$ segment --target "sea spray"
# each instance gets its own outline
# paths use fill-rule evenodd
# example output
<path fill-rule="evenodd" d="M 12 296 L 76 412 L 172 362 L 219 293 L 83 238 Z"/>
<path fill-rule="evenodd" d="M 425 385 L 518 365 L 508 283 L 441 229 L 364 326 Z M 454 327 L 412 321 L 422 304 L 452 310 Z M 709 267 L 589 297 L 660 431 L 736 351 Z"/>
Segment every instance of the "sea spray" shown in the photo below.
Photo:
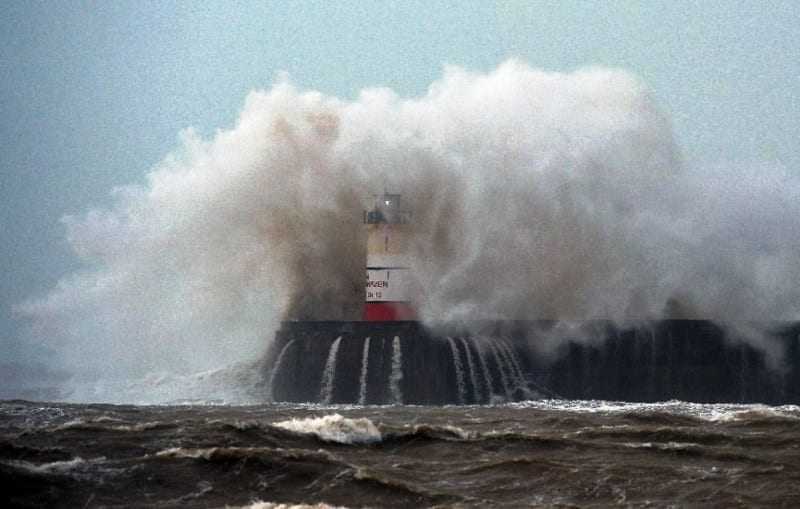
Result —
<path fill-rule="evenodd" d="M 340 336 L 331 344 L 323 373 L 320 386 L 320 392 L 319 399 L 322 404 L 331 404 L 333 395 L 336 371 L 336 365 L 338 352 L 342 337 Z"/>
<path fill-rule="evenodd" d="M 457 395 L 459 404 L 464 404 L 466 392 L 463 368 L 455 342 L 452 337 L 446 337 L 451 351 L 452 359 L 456 380 Z"/>
<path fill-rule="evenodd" d="M 770 163 L 723 163 L 701 167 L 683 165 L 669 122 L 642 81 L 624 70 L 593 67 L 562 74 L 537 69 L 511 59 L 485 74 L 449 66 L 421 97 L 402 98 L 386 88 L 367 88 L 350 101 L 299 88 L 284 79 L 248 95 L 235 126 L 206 140 L 189 128 L 181 136 L 181 146 L 152 169 L 142 184 L 116 189 L 111 206 L 64 218 L 68 243 L 84 264 L 44 295 L 16 306 L 15 311 L 29 322 L 28 340 L 43 344 L 47 364 L 76 375 L 72 380 L 132 379 L 163 370 L 192 373 L 258 357 L 281 319 L 358 319 L 363 304 L 364 246 L 362 215 L 368 195 L 387 189 L 401 193 L 414 213 L 413 272 L 425 288 L 413 303 L 425 325 L 463 319 L 652 319 L 666 317 L 707 318 L 732 325 L 739 320 L 792 320 L 800 316 L 800 241 L 792 218 L 800 216 L 800 179 L 793 169 Z M 741 338 L 765 352 L 774 367 L 783 352 L 766 336 L 747 328 Z M 554 334 L 548 342 L 532 342 L 530 347 L 556 353 L 565 339 Z"/>
<path fill-rule="evenodd" d="M 480 343 L 475 343 L 479 361 L 483 375 L 486 391 L 485 395 L 486 397 L 485 401 L 491 401 L 494 395 L 494 388 L 492 382 L 492 380 L 485 355 L 486 342 L 486 338 L 481 338 Z"/>
<path fill-rule="evenodd" d="M 276 360 L 269 378 L 268 390 L 268 394 L 267 401 L 274 401 L 274 386 L 283 363 L 286 353 L 293 344 L 294 344 L 295 340 L 290 340 L 281 350 Z"/>
<path fill-rule="evenodd" d="M 470 380 L 473 390 L 473 402 L 476 403 L 483 401 L 482 395 L 477 380 L 477 375 L 471 351 L 467 342 L 463 337 L 458 337 L 466 353 L 467 363 L 469 370 Z"/>
<path fill-rule="evenodd" d="M 510 368 L 513 376 L 516 389 L 522 391 L 523 395 L 527 397 L 530 392 L 517 354 L 507 338 L 504 337 L 500 339 L 500 348 L 505 354 L 510 364 Z"/>
<path fill-rule="evenodd" d="M 500 375 L 500 378 L 506 399 L 510 402 L 513 398 L 512 389 L 510 385 L 506 368 L 507 368 L 505 359 L 499 351 L 498 345 L 495 342 L 494 338 L 491 338 L 488 343 L 490 349 L 495 362 L 495 364 Z"/>
<path fill-rule="evenodd" d="M 403 404 L 403 397 L 401 383 L 403 378 L 402 363 L 402 356 L 401 341 L 399 337 L 395 336 L 392 343 L 392 358 L 391 371 L 389 379 L 389 390 L 392 402 L 396 404 Z"/>
<path fill-rule="evenodd" d="M 362 357 L 362 363 L 359 381 L 359 395 L 358 404 L 362 405 L 366 404 L 368 375 L 368 367 L 370 343 L 370 337 L 366 337 L 363 348 Z"/>

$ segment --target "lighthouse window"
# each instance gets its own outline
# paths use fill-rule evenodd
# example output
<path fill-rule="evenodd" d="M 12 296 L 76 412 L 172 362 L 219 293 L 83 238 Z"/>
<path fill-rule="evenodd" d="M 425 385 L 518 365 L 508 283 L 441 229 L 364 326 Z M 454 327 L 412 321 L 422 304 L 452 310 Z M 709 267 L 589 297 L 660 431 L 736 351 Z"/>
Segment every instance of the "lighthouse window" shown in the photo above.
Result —
<path fill-rule="evenodd" d="M 374 207 L 372 211 L 365 211 L 364 220 L 366 224 L 378 224 L 382 223 L 395 224 L 404 224 L 409 222 L 410 212 L 401 210 L 401 199 L 400 195 L 392 194 L 386 194 L 382 196 L 375 196 Z"/>
<path fill-rule="evenodd" d="M 368 212 L 367 217 L 367 224 L 374 224 L 386 222 L 384 215 L 380 210 L 376 210 Z"/>

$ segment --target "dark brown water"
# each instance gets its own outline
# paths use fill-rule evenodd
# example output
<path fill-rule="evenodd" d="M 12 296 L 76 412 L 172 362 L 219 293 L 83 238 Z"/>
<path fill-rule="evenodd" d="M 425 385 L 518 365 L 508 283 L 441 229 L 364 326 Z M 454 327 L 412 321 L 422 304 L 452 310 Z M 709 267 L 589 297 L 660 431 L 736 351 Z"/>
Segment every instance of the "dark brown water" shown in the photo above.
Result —
<path fill-rule="evenodd" d="M 706 507 L 797 506 L 800 501 L 800 408 L 751 405 L 703 405 L 674 402 L 658 404 L 547 401 L 498 406 L 444 407 L 172 406 L 71 405 L 8 401 L 0 403 L 0 482 L 4 507 L 216 507 L 252 505 L 256 502 L 384 507 L 591 506 L 701 506 Z"/>

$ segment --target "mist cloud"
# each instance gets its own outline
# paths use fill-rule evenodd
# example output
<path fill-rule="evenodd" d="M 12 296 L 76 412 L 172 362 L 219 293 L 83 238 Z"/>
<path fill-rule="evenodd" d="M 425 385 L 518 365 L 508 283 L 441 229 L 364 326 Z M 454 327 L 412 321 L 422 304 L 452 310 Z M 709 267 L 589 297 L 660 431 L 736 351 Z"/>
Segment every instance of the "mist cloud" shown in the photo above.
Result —
<path fill-rule="evenodd" d="M 779 165 L 731 163 L 699 168 L 683 164 L 667 119 L 642 81 L 622 70 L 591 67 L 570 73 L 543 72 L 512 59 L 486 75 L 449 67 L 421 98 L 403 99 L 388 89 L 366 89 L 352 102 L 297 88 L 284 79 L 268 90 L 250 93 L 235 127 L 204 141 L 190 129 L 182 134 L 182 146 L 149 173 L 146 183 L 115 190 L 115 205 L 64 220 L 69 242 L 86 267 L 63 280 L 48 295 L 22 303 L 17 311 L 31 322 L 30 336 L 55 351 L 54 363 L 87 377 L 140 376 L 160 370 L 188 373 L 260 356 L 281 319 L 359 319 L 362 306 L 365 250 L 361 216 L 369 195 L 387 190 L 402 193 L 414 212 L 413 267 L 421 289 L 415 304 L 425 322 L 488 318 L 581 320 L 599 318 L 621 321 L 679 316 L 733 323 L 745 320 L 794 320 L 800 318 L 799 277 L 800 178 Z M 763 338 L 745 335 L 765 349 Z"/>

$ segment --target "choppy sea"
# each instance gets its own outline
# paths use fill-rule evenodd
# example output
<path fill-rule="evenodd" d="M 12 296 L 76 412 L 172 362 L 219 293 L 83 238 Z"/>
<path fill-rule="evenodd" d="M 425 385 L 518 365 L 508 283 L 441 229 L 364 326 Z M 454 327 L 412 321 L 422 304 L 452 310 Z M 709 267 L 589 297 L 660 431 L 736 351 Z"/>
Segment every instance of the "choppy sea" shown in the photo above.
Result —
<path fill-rule="evenodd" d="M 0 497 L 3 507 L 285 507 L 313 505 L 355 507 L 512 507 L 535 506 L 578 507 L 630 506 L 677 507 L 797 507 L 800 502 L 800 407 L 792 406 L 694 404 L 675 401 L 655 404 L 547 400 L 488 406 L 317 406 L 280 404 L 248 406 L 202 405 L 158 406 L 94 405 L 0 401 Z"/>

